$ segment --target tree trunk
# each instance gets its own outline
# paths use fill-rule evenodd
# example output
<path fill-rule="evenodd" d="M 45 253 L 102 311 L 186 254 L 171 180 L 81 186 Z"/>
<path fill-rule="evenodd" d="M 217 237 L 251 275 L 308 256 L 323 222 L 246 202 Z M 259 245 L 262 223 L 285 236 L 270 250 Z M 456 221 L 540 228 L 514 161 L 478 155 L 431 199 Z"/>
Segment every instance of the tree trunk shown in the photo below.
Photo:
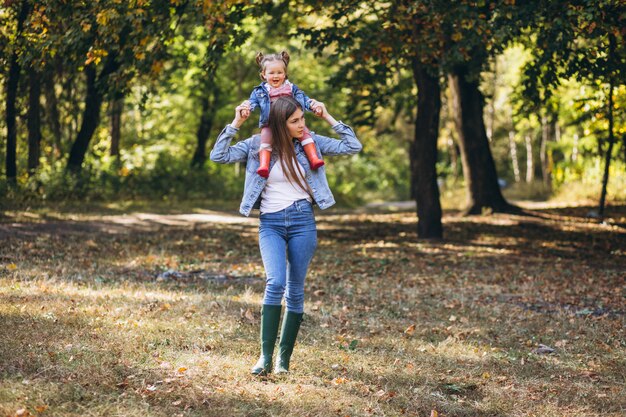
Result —
<path fill-rule="evenodd" d="M 193 155 L 191 163 L 191 167 L 201 168 L 204 164 L 206 160 L 206 145 L 214 122 L 216 111 L 215 105 L 218 101 L 220 92 L 218 86 L 211 86 L 206 93 L 202 96 L 201 103 L 202 112 L 199 125 L 196 134 L 196 148 Z"/>
<path fill-rule="evenodd" d="M 542 125 L 542 130 L 540 150 L 540 156 L 543 184 L 549 189 L 551 189 L 551 161 L 550 163 L 551 158 L 548 149 L 548 143 L 554 138 L 554 127 L 555 125 L 553 117 L 543 116 L 541 121 Z"/>
<path fill-rule="evenodd" d="M 121 123 L 122 115 L 124 107 L 124 94 L 116 94 L 116 96 L 111 102 L 110 106 L 111 128 L 111 140 L 110 155 L 119 159 L 120 155 L 121 129 Z"/>
<path fill-rule="evenodd" d="M 497 56 L 494 60 L 494 64 L 493 73 L 491 77 L 491 92 L 490 90 L 491 97 L 488 108 L 488 122 L 486 134 L 487 134 L 488 142 L 491 143 L 493 139 L 493 135 L 495 124 L 495 114 L 496 110 L 495 107 L 495 103 L 497 84 L 497 76 L 498 78 L 497 69 L 498 71 L 497 64 L 498 60 Z"/>
<path fill-rule="evenodd" d="M 80 129 L 70 151 L 67 167 L 69 171 L 77 173 L 81 170 L 82 164 L 90 141 L 100 121 L 100 113 L 103 97 L 96 86 L 97 76 L 96 69 L 91 64 L 85 68 L 86 80 L 86 90 L 85 105 L 82 122 Z"/>
<path fill-rule="evenodd" d="M 609 174 L 610 165 L 614 142 L 614 113 L 613 108 L 614 102 L 613 97 L 614 83 L 613 78 L 611 75 L 609 82 L 608 109 L 607 116 L 609 125 L 608 130 L 608 146 L 605 158 L 605 164 L 602 182 L 601 194 L 599 204 L 599 218 L 603 221 Z M 609 61 L 612 62 L 615 51 L 616 43 L 615 35 L 611 34 L 609 36 Z"/>
<path fill-rule="evenodd" d="M 413 60 L 413 74 L 418 90 L 418 98 L 417 115 L 415 125 L 415 139 L 410 148 L 412 184 L 416 201 L 418 221 L 418 238 L 443 238 L 443 229 L 441 220 L 442 214 L 439 191 L 437 181 L 436 163 L 437 159 L 437 146 L 441 100 L 441 92 L 438 77 L 430 75 L 426 70 L 417 60 Z"/>
<path fill-rule="evenodd" d="M 531 183 L 534 179 L 534 172 L 533 153 L 532 140 L 531 136 L 527 134 L 525 137 L 526 153 L 527 158 L 526 159 L 526 182 Z"/>
<path fill-rule="evenodd" d="M 41 82 L 40 75 L 34 68 L 29 68 L 28 72 L 29 78 L 29 105 L 27 117 L 28 137 L 28 171 L 29 175 L 33 175 L 36 171 L 39 165 L 39 160 L 41 153 L 41 103 L 40 99 L 41 95 Z"/>
<path fill-rule="evenodd" d="M 57 159 L 63 154 L 62 145 L 62 132 L 60 120 L 59 106 L 55 86 L 54 72 L 51 67 L 46 73 L 43 80 L 44 84 L 45 110 L 46 120 L 51 130 L 53 137 L 54 155 Z"/>
<path fill-rule="evenodd" d="M 5 164 L 6 176 L 10 183 L 16 183 L 17 173 L 17 111 L 16 104 L 18 84 L 19 84 L 20 70 L 17 54 L 14 54 L 11 59 L 6 82 L 6 102 L 5 111 L 7 131 L 6 156 Z"/>
<path fill-rule="evenodd" d="M 578 148 L 579 140 L 579 136 L 576 132 L 573 137 L 574 141 L 571 156 L 571 160 L 572 162 L 576 162 L 578 158 Z"/>
<path fill-rule="evenodd" d="M 483 119 L 483 110 L 484 100 L 479 88 L 479 82 L 466 80 L 467 70 L 462 66 L 456 68 L 449 78 L 453 98 L 454 116 L 459 139 L 464 173 L 468 195 L 466 214 L 480 214 L 486 209 L 495 212 L 510 212 L 520 210 L 509 203 L 503 197 L 498 183 L 498 179 L 494 161 L 490 150 Z"/>
<path fill-rule="evenodd" d="M 21 68 L 18 61 L 18 54 L 15 50 L 10 59 L 9 68 L 6 80 L 6 102 L 5 111 L 7 131 L 6 156 L 5 165 L 7 180 L 15 185 L 17 177 L 17 106 L 16 102 Z M 29 12 L 28 1 L 22 1 L 17 23 L 17 38 L 19 39 Z"/>
<path fill-rule="evenodd" d="M 510 154 L 515 181 L 517 183 L 521 181 L 520 171 L 518 158 L 517 153 L 517 149 L 515 141 L 515 133 L 511 130 L 509 133 L 509 140 Z"/>
<path fill-rule="evenodd" d="M 80 172 L 90 141 L 100 122 L 100 114 L 104 96 L 100 85 L 106 83 L 110 74 L 114 72 L 120 66 L 117 62 L 116 56 L 112 54 L 108 57 L 107 61 L 99 76 L 92 64 L 85 67 L 87 93 L 85 99 L 85 104 L 81 126 L 70 151 L 67 166 L 67 170 L 74 173 Z"/>

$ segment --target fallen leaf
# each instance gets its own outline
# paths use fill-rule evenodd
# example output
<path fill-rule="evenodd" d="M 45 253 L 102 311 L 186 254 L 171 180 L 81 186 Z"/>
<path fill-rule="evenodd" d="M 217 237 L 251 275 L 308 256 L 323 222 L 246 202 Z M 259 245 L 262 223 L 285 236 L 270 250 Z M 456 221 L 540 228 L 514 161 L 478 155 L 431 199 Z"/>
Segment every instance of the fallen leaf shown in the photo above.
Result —
<path fill-rule="evenodd" d="M 185 367 L 180 367 L 178 370 L 179 373 L 183 373 L 187 371 L 187 368 Z"/>
<path fill-rule="evenodd" d="M 416 327 L 416 325 L 415 324 L 411 324 L 404 332 L 404 333 L 410 336 L 414 334 Z"/>
<path fill-rule="evenodd" d="M 253 313 L 251 309 L 249 309 L 249 308 L 245 310 L 243 308 L 239 311 L 241 311 L 241 317 L 246 320 L 250 323 L 254 324 L 256 321 Z"/>
<path fill-rule="evenodd" d="M 437 411 L 433 409 L 432 411 L 431 409 L 431 412 L 430 417 L 438 417 L 438 413 Z"/>
<path fill-rule="evenodd" d="M 10 263 L 12 264 L 8 264 L 6 268 L 10 271 L 13 271 L 17 269 L 17 265 L 14 263 Z"/>

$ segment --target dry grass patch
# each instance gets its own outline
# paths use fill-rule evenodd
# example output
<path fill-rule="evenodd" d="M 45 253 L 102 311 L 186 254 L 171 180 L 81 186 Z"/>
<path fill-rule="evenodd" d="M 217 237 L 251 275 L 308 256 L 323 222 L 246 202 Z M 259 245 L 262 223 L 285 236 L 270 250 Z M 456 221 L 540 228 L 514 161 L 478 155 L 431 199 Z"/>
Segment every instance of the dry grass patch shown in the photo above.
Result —
<path fill-rule="evenodd" d="M 319 215 L 319 247 L 307 285 L 306 316 L 294 355 L 291 374 L 260 379 L 248 375 L 258 353 L 258 325 L 263 282 L 254 223 L 224 217 L 224 222 L 205 222 L 196 217 L 102 217 L 60 212 L 52 221 L 42 216 L 5 216 L 0 229 L 0 416 L 28 415 L 37 416 L 272 416 L 277 415 L 344 416 L 395 415 L 426 416 L 436 409 L 440 416 L 621 416 L 626 411 L 625 260 L 624 208 L 611 224 L 599 225 L 582 219 L 584 208 L 539 210 L 532 216 L 445 217 L 446 239 L 441 242 L 417 242 L 413 213 L 337 214 Z"/>

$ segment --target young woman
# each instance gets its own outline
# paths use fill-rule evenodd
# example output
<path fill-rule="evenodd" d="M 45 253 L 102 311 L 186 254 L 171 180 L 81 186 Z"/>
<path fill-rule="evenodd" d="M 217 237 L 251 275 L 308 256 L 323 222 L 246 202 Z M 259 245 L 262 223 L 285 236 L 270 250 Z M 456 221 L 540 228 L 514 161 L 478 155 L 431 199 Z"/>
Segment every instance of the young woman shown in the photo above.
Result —
<path fill-rule="evenodd" d="M 304 304 L 304 283 L 308 267 L 317 246 L 316 226 L 312 205 L 317 204 L 320 209 L 326 209 L 335 203 L 325 175 L 325 166 L 313 171 L 299 139 L 306 128 L 303 110 L 298 102 L 293 97 L 280 97 L 272 104 L 269 114 L 269 125 L 272 131 L 272 152 L 269 165 L 270 171 L 267 179 L 258 174 L 261 139 L 257 134 L 230 147 L 231 141 L 244 121 L 249 117 L 249 106 L 246 101 L 236 108 L 234 120 L 220 134 L 210 155 L 212 162 L 224 163 L 247 162 L 243 197 L 240 208 L 241 214 L 248 216 L 253 208 L 260 208 L 259 246 L 266 273 L 266 284 L 263 302 L 261 324 L 261 356 L 252 370 L 252 374 L 263 375 L 272 371 L 273 353 L 278 334 L 283 296 L 286 302 L 286 313 L 283 318 L 278 357 L 275 369 L 276 373 L 288 372 L 291 355 L 303 316 Z M 362 146 L 349 126 L 335 120 L 328 112 L 324 104 L 317 102 L 316 107 L 318 116 L 327 121 L 339 136 L 340 140 L 334 139 L 311 133 L 319 157 L 326 156 L 358 153 Z"/>

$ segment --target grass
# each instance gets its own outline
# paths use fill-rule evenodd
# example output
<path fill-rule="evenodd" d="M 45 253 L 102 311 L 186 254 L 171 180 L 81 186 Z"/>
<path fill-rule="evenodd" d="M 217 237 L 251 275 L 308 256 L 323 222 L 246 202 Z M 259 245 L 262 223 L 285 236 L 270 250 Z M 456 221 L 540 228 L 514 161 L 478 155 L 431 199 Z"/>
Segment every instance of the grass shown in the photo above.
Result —
<path fill-rule="evenodd" d="M 626 206 L 613 206 L 607 224 L 597 224 L 584 219 L 588 207 L 542 208 L 530 216 L 494 215 L 482 217 L 444 216 L 446 239 L 440 242 L 417 241 L 414 212 L 318 212 L 319 246 L 307 281 L 305 318 L 289 375 L 259 379 L 248 374 L 258 355 L 259 314 L 263 284 L 255 221 L 224 216 L 221 221 L 167 214 L 167 208 L 153 208 L 151 217 L 123 214 L 127 207 L 108 211 L 56 209 L 53 215 L 5 211 L 0 221 L 0 416 L 67 416 L 398 416 L 430 416 L 433 409 L 441 416 L 622 416 L 626 410 L 626 281 Z M 554 354 L 534 353 L 541 343 L 556 349 Z M 188 213 L 216 214 L 203 207 L 185 207 Z"/>

